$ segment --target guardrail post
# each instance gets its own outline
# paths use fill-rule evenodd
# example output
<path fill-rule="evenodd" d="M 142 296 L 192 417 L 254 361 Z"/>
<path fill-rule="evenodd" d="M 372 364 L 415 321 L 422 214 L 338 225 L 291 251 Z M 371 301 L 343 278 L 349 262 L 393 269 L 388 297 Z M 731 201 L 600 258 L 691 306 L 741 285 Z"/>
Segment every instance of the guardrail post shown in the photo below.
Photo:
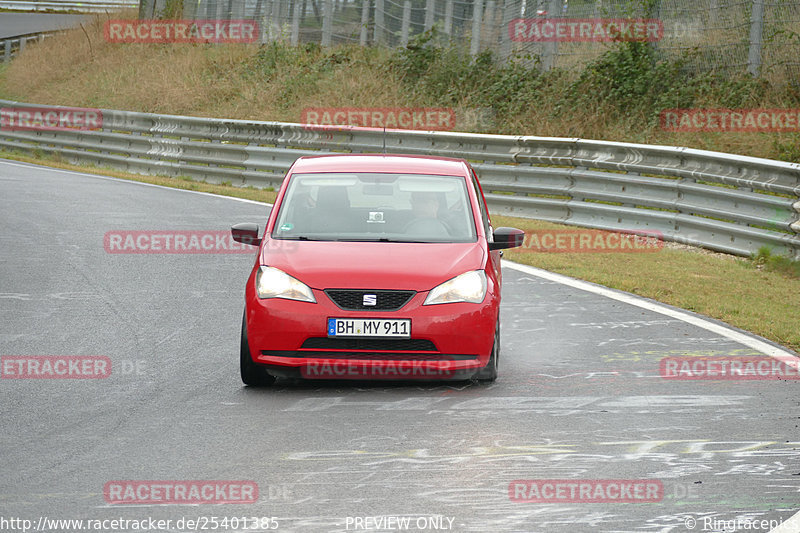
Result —
<path fill-rule="evenodd" d="M 280 33 L 280 0 L 271 0 L 271 7 L 269 25 L 269 31 L 268 40 L 273 41 L 278 40 Z"/>
<path fill-rule="evenodd" d="M 324 7 L 321 46 L 330 46 L 332 39 L 332 30 L 333 8 L 333 0 L 325 0 Z"/>
<path fill-rule="evenodd" d="M 371 0 L 363 0 L 362 7 L 361 21 L 360 36 L 360 46 L 367 46 L 368 32 L 369 16 L 369 12 L 371 5 Z"/>
<path fill-rule="evenodd" d="M 555 67 L 555 65 L 558 53 L 558 41 L 544 43 L 544 51 L 542 61 L 542 66 L 545 71 L 550 70 Z M 550 18 L 554 18 L 559 17 L 561 5 L 559 0 L 549 0 L 548 4 L 547 17 Z"/>
<path fill-rule="evenodd" d="M 189 0 L 191 1 L 184 2 L 182 11 L 181 16 L 184 20 L 192 20 L 196 18 L 195 16 L 198 6 L 202 0 Z"/>
<path fill-rule="evenodd" d="M 11 57 L 11 41 L 10 39 L 5 41 L 4 52 L 4 62 L 6 62 L 10 61 Z"/>
<path fill-rule="evenodd" d="M 434 24 L 435 10 L 435 0 L 426 0 L 426 7 L 424 27 L 425 31 L 430 31 Z"/>
<path fill-rule="evenodd" d="M 166 8 L 166 0 L 154 0 L 153 13 L 152 18 L 158 18 L 162 16 Z"/>
<path fill-rule="evenodd" d="M 153 14 L 155 9 L 155 0 L 140 0 L 139 9 L 139 13 L 138 18 L 141 19 L 153 18 Z"/>
<path fill-rule="evenodd" d="M 443 31 L 446 35 L 450 36 L 452 32 L 452 24 L 453 16 L 454 0 L 446 0 L 445 12 L 444 27 Z"/>
<path fill-rule="evenodd" d="M 500 58 L 504 61 L 512 55 L 513 44 L 510 39 L 508 28 L 515 15 L 515 2 L 512 0 L 505 0 L 504 5 L 502 21 L 499 34 L 500 44 Z"/>
<path fill-rule="evenodd" d="M 482 23 L 483 7 L 483 0 L 475 0 L 473 11 L 473 21 L 471 39 L 470 54 L 474 56 L 478 54 L 480 50 L 481 27 Z"/>
<path fill-rule="evenodd" d="M 763 0 L 753 0 L 753 4 L 751 14 L 750 41 L 748 60 L 748 72 L 755 77 L 759 76 L 762 59 L 762 44 L 764 17 L 764 4 Z"/>
<path fill-rule="evenodd" d="M 19 44 L 18 55 L 22 53 L 24 51 L 27 39 L 25 37 L 21 37 L 19 40 Z"/>
<path fill-rule="evenodd" d="M 374 34 L 373 41 L 375 45 L 383 44 L 384 15 L 384 0 L 376 0 L 375 8 L 374 25 Z"/>
<path fill-rule="evenodd" d="M 230 20 L 240 20 L 244 19 L 245 11 L 245 0 L 230 0 Z"/>
<path fill-rule="evenodd" d="M 300 23 L 301 16 L 302 2 L 295 0 L 293 8 L 292 23 L 291 45 L 296 47 L 299 43 L 299 39 Z"/>
<path fill-rule="evenodd" d="M 484 42 L 487 42 L 490 49 L 494 51 L 494 47 L 496 43 L 493 39 L 495 36 L 494 32 L 496 15 L 496 0 L 487 0 L 483 18 L 483 26 L 482 35 Z"/>
<path fill-rule="evenodd" d="M 275 0 L 263 0 L 263 12 L 259 20 L 259 30 L 261 34 L 260 43 L 267 43 L 271 41 L 272 37 L 272 20 L 273 4 Z"/>
<path fill-rule="evenodd" d="M 401 40 L 401 46 L 406 47 L 409 41 L 410 22 L 411 4 L 411 0 L 405 0 L 403 7 L 402 19 Z"/>

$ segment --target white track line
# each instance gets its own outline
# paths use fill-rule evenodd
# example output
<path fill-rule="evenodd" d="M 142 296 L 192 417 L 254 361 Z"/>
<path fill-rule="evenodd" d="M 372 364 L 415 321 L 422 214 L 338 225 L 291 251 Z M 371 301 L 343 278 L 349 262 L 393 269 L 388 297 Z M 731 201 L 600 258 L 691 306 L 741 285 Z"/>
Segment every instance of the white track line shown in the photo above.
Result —
<path fill-rule="evenodd" d="M 241 202 L 267 206 L 273 205 L 267 203 L 241 198 L 220 195 L 206 192 L 189 190 L 137 181 L 129 179 L 118 178 L 89 173 L 34 164 L 30 163 L 18 162 L 11 160 L 0 159 L 3 164 L 31 169 L 40 168 L 55 172 L 65 173 L 98 179 L 115 181 L 144 186 L 160 188 L 175 191 L 179 191 L 208 196 L 212 196 L 216 198 L 224 198 Z M 143 178 L 157 176 L 142 175 Z"/>
<path fill-rule="evenodd" d="M 785 350 L 728 327 L 712 322 L 701 317 L 678 310 L 670 308 L 655 302 L 646 300 L 631 294 L 617 291 L 559 274 L 529 266 L 502 260 L 503 266 L 529 275 L 575 288 L 638 307 L 686 322 L 754 349 L 793 368 L 798 369 L 800 364 L 800 358 Z M 800 512 L 798 512 L 768 533 L 800 533 Z"/>
<path fill-rule="evenodd" d="M 632 294 L 614 290 L 559 274 L 533 267 L 503 260 L 503 266 L 534 276 L 595 294 L 677 319 L 709 331 L 749 347 L 781 362 L 795 369 L 800 370 L 800 358 L 786 350 L 725 326 L 686 312 L 668 307 Z"/>

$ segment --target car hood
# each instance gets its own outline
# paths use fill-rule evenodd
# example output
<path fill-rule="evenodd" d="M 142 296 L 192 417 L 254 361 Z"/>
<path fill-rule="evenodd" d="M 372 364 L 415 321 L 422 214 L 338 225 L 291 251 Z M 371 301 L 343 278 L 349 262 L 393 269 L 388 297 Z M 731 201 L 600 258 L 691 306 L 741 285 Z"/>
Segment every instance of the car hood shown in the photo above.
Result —
<path fill-rule="evenodd" d="M 268 239 L 262 248 L 261 264 L 276 267 L 293 276 L 315 289 L 340 288 L 397 289 L 426 291 L 447 280 L 468 271 L 483 268 L 486 255 L 480 243 L 418 243 L 301 241 Z"/>

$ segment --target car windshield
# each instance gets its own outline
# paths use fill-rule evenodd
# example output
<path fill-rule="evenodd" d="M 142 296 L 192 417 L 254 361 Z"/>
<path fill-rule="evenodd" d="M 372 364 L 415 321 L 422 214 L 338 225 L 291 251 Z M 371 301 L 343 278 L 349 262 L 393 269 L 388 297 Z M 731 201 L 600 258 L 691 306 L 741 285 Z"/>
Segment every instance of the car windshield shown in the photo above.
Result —
<path fill-rule="evenodd" d="M 276 239 L 412 242 L 474 242 L 477 237 L 465 179 L 458 176 L 382 173 L 315 173 L 293 175 L 282 203 L 272 235 Z"/>

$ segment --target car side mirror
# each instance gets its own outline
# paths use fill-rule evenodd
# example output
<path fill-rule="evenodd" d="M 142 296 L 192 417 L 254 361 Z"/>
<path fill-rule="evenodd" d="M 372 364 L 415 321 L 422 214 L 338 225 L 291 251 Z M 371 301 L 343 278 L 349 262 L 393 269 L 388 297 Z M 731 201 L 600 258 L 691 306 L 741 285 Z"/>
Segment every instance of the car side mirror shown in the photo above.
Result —
<path fill-rule="evenodd" d="M 487 243 L 489 250 L 497 250 L 517 247 L 523 244 L 525 233 L 521 230 L 515 228 L 505 227 L 500 227 L 495 229 L 493 234 L 494 242 Z"/>
<path fill-rule="evenodd" d="M 233 240 L 240 243 L 250 245 L 257 246 L 261 244 L 261 240 L 258 236 L 258 231 L 259 229 L 257 224 L 249 223 L 240 223 L 231 227 L 231 232 Z"/>

